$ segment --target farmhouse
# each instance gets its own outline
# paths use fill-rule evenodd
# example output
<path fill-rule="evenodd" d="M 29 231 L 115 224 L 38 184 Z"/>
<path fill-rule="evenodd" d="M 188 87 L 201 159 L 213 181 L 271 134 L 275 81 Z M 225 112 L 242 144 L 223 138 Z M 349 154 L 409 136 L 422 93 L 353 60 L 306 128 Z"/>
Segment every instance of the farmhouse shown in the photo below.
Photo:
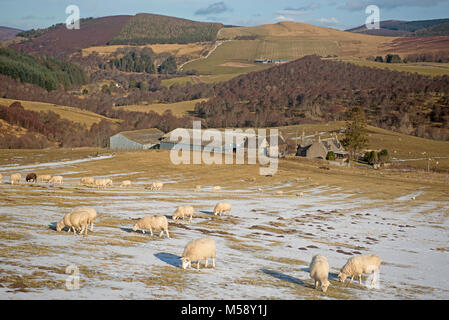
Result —
<path fill-rule="evenodd" d="M 160 149 L 172 150 L 175 147 L 190 150 L 201 151 L 206 150 L 211 152 L 230 153 L 241 153 L 253 149 L 262 150 L 265 155 L 269 156 L 270 136 L 261 138 L 256 134 L 252 133 L 236 132 L 230 129 L 230 134 L 226 133 L 226 131 L 216 131 L 218 134 L 217 141 L 211 136 L 205 137 L 202 130 L 178 128 L 162 136 L 160 143 Z M 282 135 L 279 135 L 274 137 L 278 142 L 279 157 L 284 157 L 287 149 L 287 145 Z M 189 139 L 184 141 L 181 137 L 185 135 Z M 171 137 L 177 138 L 177 140 L 171 141 Z"/>
<path fill-rule="evenodd" d="M 121 132 L 111 137 L 110 138 L 110 149 L 135 150 L 141 150 L 158 149 L 160 144 L 160 139 L 164 133 L 156 128 L 150 128 L 152 129 L 147 129 L 132 131 Z"/>
<path fill-rule="evenodd" d="M 315 134 L 315 139 L 309 139 L 305 138 L 304 133 L 298 146 L 296 155 L 312 159 L 326 159 L 327 154 L 332 151 L 335 155 L 337 160 L 345 159 L 348 157 L 348 153 L 344 149 L 341 143 L 334 132 L 331 138 L 324 139 L 323 140 L 319 134 Z"/>

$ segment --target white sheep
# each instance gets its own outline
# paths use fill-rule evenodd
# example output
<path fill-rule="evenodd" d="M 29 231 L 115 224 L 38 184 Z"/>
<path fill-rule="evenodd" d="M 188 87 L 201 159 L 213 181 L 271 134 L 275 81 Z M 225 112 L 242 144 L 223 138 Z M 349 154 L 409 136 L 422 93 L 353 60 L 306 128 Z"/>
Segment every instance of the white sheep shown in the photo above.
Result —
<path fill-rule="evenodd" d="M 277 190 L 276 195 L 283 195 L 283 191 L 278 191 Z"/>
<path fill-rule="evenodd" d="M 185 247 L 182 257 L 180 258 L 182 262 L 182 268 L 185 269 L 191 266 L 192 261 L 197 261 L 197 269 L 200 269 L 200 261 L 205 259 L 205 266 L 207 269 L 208 263 L 208 259 L 212 257 L 212 265 L 215 269 L 216 248 L 214 239 L 208 238 L 200 238 L 202 239 L 193 240 L 188 243 Z"/>
<path fill-rule="evenodd" d="M 213 192 L 216 192 L 221 190 L 221 187 L 219 186 L 214 186 L 212 189 Z"/>
<path fill-rule="evenodd" d="M 79 211 L 81 212 L 73 212 L 66 214 L 62 220 L 58 222 L 56 230 L 59 232 L 65 227 L 69 227 L 69 231 L 72 229 L 75 235 L 78 231 L 81 235 L 83 232 L 86 236 L 89 222 L 89 216 L 88 212 L 84 211 Z"/>
<path fill-rule="evenodd" d="M 80 212 L 86 212 L 88 215 L 89 219 L 88 223 L 90 226 L 90 231 L 93 232 L 93 228 L 97 215 L 97 213 L 95 209 L 90 207 L 76 207 L 78 208 L 74 208 L 71 213 Z"/>
<path fill-rule="evenodd" d="M 299 192 L 295 195 L 299 197 L 303 197 L 304 196 L 303 192 Z"/>
<path fill-rule="evenodd" d="M 150 230 L 151 236 L 153 236 L 153 229 L 160 230 L 161 230 L 159 237 L 162 237 L 164 231 L 166 232 L 167 238 L 171 238 L 169 237 L 168 226 L 168 222 L 166 217 L 164 216 L 147 216 L 149 217 L 145 217 L 138 220 L 133 227 L 132 231 L 137 231 L 139 228 L 145 235 L 145 230 Z"/>
<path fill-rule="evenodd" d="M 359 276 L 359 283 L 362 284 L 361 275 L 373 273 L 373 277 L 371 285 L 374 286 L 376 279 L 376 273 L 379 271 L 381 263 L 379 256 L 372 254 L 367 254 L 365 255 L 359 255 L 348 259 L 347 263 L 342 267 L 338 276 L 341 282 L 344 282 L 348 276 L 352 276 L 351 277 L 350 283 L 352 283 L 354 276 Z"/>
<path fill-rule="evenodd" d="M 126 180 L 122 182 L 120 186 L 121 187 L 128 187 L 132 185 L 130 184 L 132 184 L 130 180 Z"/>
<path fill-rule="evenodd" d="M 53 176 L 49 181 L 49 183 L 58 184 L 62 184 L 63 182 L 63 177 L 61 176 Z"/>
<path fill-rule="evenodd" d="M 107 183 L 107 179 L 96 179 L 94 182 L 95 187 L 99 188 L 102 187 L 106 187 Z"/>
<path fill-rule="evenodd" d="M 13 173 L 15 174 L 11 174 L 10 179 L 10 183 L 13 184 L 17 182 L 18 183 L 20 182 L 21 178 L 21 174 L 19 173 Z"/>
<path fill-rule="evenodd" d="M 162 190 L 163 186 L 163 183 L 161 182 L 154 182 L 148 187 L 145 188 L 148 189 L 152 191 L 158 190 Z"/>
<path fill-rule="evenodd" d="M 106 180 L 106 186 L 113 186 L 113 181 L 109 178 L 104 179 Z"/>
<path fill-rule="evenodd" d="M 80 179 L 80 183 L 78 184 L 83 185 L 94 185 L 95 181 L 96 180 L 92 177 L 84 177 Z"/>
<path fill-rule="evenodd" d="M 231 208 L 231 204 L 226 202 L 219 202 L 215 207 L 213 213 L 214 211 L 214 215 L 218 215 L 217 214 L 221 215 L 223 212 L 225 215 L 227 211 L 229 215 L 230 214 Z"/>
<path fill-rule="evenodd" d="M 328 261 L 326 257 L 322 255 L 315 255 L 312 260 L 309 266 L 310 277 L 315 280 L 315 287 L 317 290 L 320 284 L 322 292 L 326 292 L 328 287 L 331 284 L 328 280 L 328 276 L 330 268 Z"/>
<path fill-rule="evenodd" d="M 196 185 L 195 187 L 195 191 L 200 191 L 201 189 L 201 185 Z"/>
<path fill-rule="evenodd" d="M 50 181 L 52 177 L 49 175 L 38 175 L 37 180 L 37 182 L 48 182 Z"/>
<path fill-rule="evenodd" d="M 172 218 L 175 222 L 176 220 L 182 218 L 184 221 L 186 216 L 190 216 L 189 222 L 192 222 L 193 215 L 194 213 L 194 208 L 191 206 L 181 206 L 177 208 L 172 217 Z"/>

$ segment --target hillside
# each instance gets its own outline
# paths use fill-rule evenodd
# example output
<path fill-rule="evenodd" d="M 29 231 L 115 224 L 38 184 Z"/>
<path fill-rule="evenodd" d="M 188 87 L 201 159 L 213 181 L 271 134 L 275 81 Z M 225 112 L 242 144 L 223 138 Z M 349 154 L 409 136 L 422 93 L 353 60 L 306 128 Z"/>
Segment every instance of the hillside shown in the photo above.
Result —
<path fill-rule="evenodd" d="M 0 26 L 0 41 L 8 40 L 14 38 L 18 33 L 22 32 L 22 30 L 13 28 L 6 27 Z"/>
<path fill-rule="evenodd" d="M 322 60 L 316 56 L 308 56 L 293 62 L 269 69 L 240 76 L 218 86 L 214 93 L 214 97 L 196 106 L 195 110 L 198 116 L 202 117 L 209 127 L 248 127 L 275 126 L 315 121 L 344 120 L 349 107 L 358 106 L 363 108 L 370 124 L 399 132 L 438 139 L 449 139 L 449 114 L 448 101 L 449 77 L 445 76 L 433 78 L 419 75 L 357 66 L 353 64 Z"/>
<path fill-rule="evenodd" d="M 174 44 L 172 43 L 182 44 L 200 42 L 214 41 L 218 32 L 223 26 L 222 24 L 212 23 L 197 22 L 189 20 L 153 14 L 137 14 L 128 21 L 113 38 L 108 44 L 117 44 L 139 45 L 152 44 Z"/>
<path fill-rule="evenodd" d="M 433 19 L 431 20 L 407 21 L 389 20 L 380 22 L 380 29 L 376 30 L 371 29 L 367 29 L 365 25 L 362 25 L 358 27 L 346 30 L 350 32 L 382 36 L 426 36 L 449 35 L 449 19 Z"/>
<path fill-rule="evenodd" d="M 95 46 L 105 45 L 118 33 L 122 26 L 126 24 L 131 17 L 126 15 L 120 15 L 86 20 L 83 24 L 82 22 L 79 30 L 69 30 L 62 24 L 38 37 L 22 43 L 12 45 L 11 47 L 18 50 L 23 50 L 29 53 L 39 55 L 48 55 L 58 57 L 63 57 L 80 49 Z"/>

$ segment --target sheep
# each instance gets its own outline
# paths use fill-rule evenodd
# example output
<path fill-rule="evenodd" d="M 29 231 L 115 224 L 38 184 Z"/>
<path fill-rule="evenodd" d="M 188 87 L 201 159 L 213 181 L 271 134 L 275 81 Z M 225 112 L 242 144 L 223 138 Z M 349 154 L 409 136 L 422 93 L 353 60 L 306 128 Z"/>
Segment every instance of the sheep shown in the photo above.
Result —
<path fill-rule="evenodd" d="M 299 192 L 295 195 L 299 197 L 303 197 L 304 196 L 303 192 Z"/>
<path fill-rule="evenodd" d="M 331 284 L 328 280 L 328 276 L 330 268 L 328 261 L 326 257 L 322 255 L 314 255 L 309 266 L 310 277 L 315 280 L 315 288 L 318 289 L 318 285 L 320 285 L 323 292 L 326 292 L 328 287 Z"/>
<path fill-rule="evenodd" d="M 136 231 L 139 229 L 143 230 L 142 231 L 144 235 L 145 234 L 145 230 L 148 229 L 150 230 L 151 236 L 153 236 L 153 229 L 157 229 L 161 230 L 159 237 L 162 237 L 164 231 L 166 232 L 167 238 L 170 238 L 168 230 L 168 222 L 166 217 L 164 216 L 147 216 L 149 217 L 145 217 L 138 220 L 133 227 L 132 231 Z"/>
<path fill-rule="evenodd" d="M 87 213 L 89 218 L 88 225 L 90 225 L 90 231 L 93 232 L 93 228 L 95 220 L 97 216 L 97 214 L 96 210 L 90 207 L 76 207 L 78 208 L 74 208 L 71 213 L 80 212 L 85 212 Z"/>
<path fill-rule="evenodd" d="M 205 266 L 207 269 L 208 263 L 208 259 L 212 257 L 212 265 L 215 269 L 216 248 L 214 239 L 208 238 L 200 238 L 202 239 L 193 240 L 188 243 L 185 247 L 182 257 L 180 258 L 182 262 L 182 268 L 185 269 L 191 266 L 192 261 L 197 261 L 197 269 L 200 269 L 200 261 L 205 259 Z"/>
<path fill-rule="evenodd" d="M 32 181 L 33 182 L 37 182 L 37 175 L 34 173 L 30 173 L 28 174 L 27 174 L 26 178 L 26 182 Z"/>
<path fill-rule="evenodd" d="M 80 179 L 80 181 L 79 185 L 94 185 L 95 181 L 96 180 L 92 177 L 84 177 Z"/>
<path fill-rule="evenodd" d="M 173 220 L 175 221 L 180 218 L 185 219 L 185 216 L 190 216 L 189 222 L 192 222 L 192 220 L 194 212 L 194 208 L 191 206 L 181 206 L 179 207 L 178 207 L 172 217 Z"/>
<path fill-rule="evenodd" d="M 348 276 L 352 276 L 351 277 L 350 283 L 352 283 L 354 276 L 359 276 L 359 283 L 362 284 L 361 274 L 365 273 L 366 274 L 373 273 L 373 277 L 371 285 L 374 286 L 376 279 L 376 272 L 380 270 L 381 261 L 378 255 L 372 254 L 367 254 L 365 255 L 359 255 L 348 259 L 347 263 L 342 267 L 338 276 L 341 282 L 344 282 Z"/>
<path fill-rule="evenodd" d="M 113 183 L 111 179 L 109 178 L 104 179 L 106 180 L 106 186 L 113 186 Z"/>
<path fill-rule="evenodd" d="M 231 208 L 231 204 L 226 202 L 219 202 L 215 207 L 213 213 L 214 211 L 214 215 L 218 215 L 217 214 L 221 215 L 223 212 L 225 215 L 227 211 L 229 215 L 230 214 Z"/>
<path fill-rule="evenodd" d="M 20 182 L 21 178 L 21 174 L 19 173 L 13 173 L 15 174 L 11 174 L 10 179 L 10 183 L 13 184 L 16 182 L 18 182 L 16 183 Z"/>
<path fill-rule="evenodd" d="M 50 181 L 52 177 L 49 175 L 39 175 L 37 178 L 37 182 L 48 182 Z"/>
<path fill-rule="evenodd" d="M 95 187 L 99 188 L 102 187 L 106 187 L 107 183 L 107 179 L 96 179 L 94 182 Z"/>
<path fill-rule="evenodd" d="M 86 236 L 89 222 L 89 213 L 85 211 L 74 211 L 76 212 L 71 212 L 65 215 L 62 220 L 60 220 L 57 224 L 57 228 L 55 229 L 59 232 L 65 227 L 69 227 L 69 233 L 72 229 L 75 235 L 78 231 L 81 235 L 83 232 Z"/>
<path fill-rule="evenodd" d="M 278 191 L 277 190 L 276 195 L 283 195 L 283 191 Z"/>
<path fill-rule="evenodd" d="M 262 193 L 263 191 L 263 189 L 262 188 L 258 188 L 258 192 Z"/>
<path fill-rule="evenodd" d="M 162 190 L 163 186 L 163 183 L 161 182 L 153 182 L 150 186 L 145 189 L 150 189 L 151 191 L 158 190 Z"/>
<path fill-rule="evenodd" d="M 63 177 L 61 176 L 53 176 L 49 181 L 49 183 L 58 184 L 62 184 L 63 182 Z"/>
<path fill-rule="evenodd" d="M 216 192 L 221 190 L 221 187 L 219 186 L 214 186 L 212 189 L 213 192 Z"/>
<path fill-rule="evenodd" d="M 196 185 L 195 187 L 195 191 L 200 191 L 201 189 L 201 185 Z"/>
<path fill-rule="evenodd" d="M 132 185 L 130 184 L 132 184 L 130 180 L 126 180 L 122 182 L 120 186 L 121 187 L 128 187 Z"/>

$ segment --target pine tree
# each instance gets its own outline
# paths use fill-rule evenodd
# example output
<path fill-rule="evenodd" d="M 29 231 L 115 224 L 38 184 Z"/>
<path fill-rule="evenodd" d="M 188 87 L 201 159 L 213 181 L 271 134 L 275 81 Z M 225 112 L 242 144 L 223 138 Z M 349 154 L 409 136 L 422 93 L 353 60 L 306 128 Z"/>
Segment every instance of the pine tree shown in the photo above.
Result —
<path fill-rule="evenodd" d="M 347 149 L 350 155 L 350 159 L 355 159 L 356 155 L 367 146 L 368 139 L 367 138 L 366 122 L 365 117 L 363 110 L 359 107 L 354 107 L 349 111 L 348 115 L 348 119 L 346 125 L 345 137 L 342 142 Z"/>

